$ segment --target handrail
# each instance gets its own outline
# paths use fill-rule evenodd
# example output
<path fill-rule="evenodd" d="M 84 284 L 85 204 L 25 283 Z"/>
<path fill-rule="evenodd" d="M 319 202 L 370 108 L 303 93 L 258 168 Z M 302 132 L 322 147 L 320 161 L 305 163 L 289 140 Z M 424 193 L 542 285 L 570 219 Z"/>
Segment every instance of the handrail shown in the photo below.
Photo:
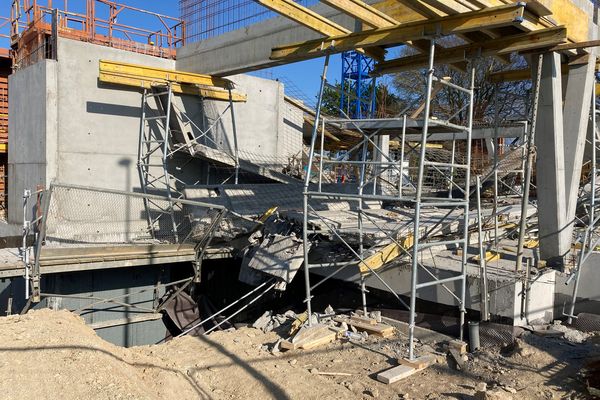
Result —
<path fill-rule="evenodd" d="M 168 58 L 174 58 L 176 48 L 182 46 L 185 41 L 185 24 L 181 19 L 125 5 L 109 0 L 86 0 L 85 12 L 77 12 L 67 9 L 56 9 L 58 16 L 58 35 L 89 42 L 117 48 L 127 49 Z M 28 31 L 34 29 L 51 34 L 51 16 L 54 11 L 49 0 L 44 4 L 38 0 L 13 0 L 10 19 L 3 24 L 10 24 L 10 37 L 13 46 L 23 39 Z M 140 27 L 117 22 L 117 16 L 121 17 L 125 12 L 154 16 L 154 27 L 147 23 L 148 28 Z M 108 8 L 108 16 L 100 16 L 95 8 L 99 4 Z M 0 16 L 0 29 L 3 25 Z M 145 45 L 140 48 L 139 43 Z"/>

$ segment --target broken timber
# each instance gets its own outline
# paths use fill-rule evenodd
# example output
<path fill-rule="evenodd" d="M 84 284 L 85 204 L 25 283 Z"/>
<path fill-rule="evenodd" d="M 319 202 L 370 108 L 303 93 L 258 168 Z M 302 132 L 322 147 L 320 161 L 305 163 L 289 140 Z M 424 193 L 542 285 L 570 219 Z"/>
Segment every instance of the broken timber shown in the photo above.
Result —
<path fill-rule="evenodd" d="M 333 342 L 337 339 L 339 332 L 334 328 L 322 324 L 320 325 L 315 325 L 301 329 L 294 337 L 291 341 L 287 340 L 281 342 L 281 348 L 288 350 L 302 349 L 307 350 L 326 344 Z"/>
<path fill-rule="evenodd" d="M 395 330 L 394 327 L 384 324 L 378 323 L 374 325 L 369 322 L 365 321 L 364 322 L 359 320 L 355 317 L 351 318 L 341 316 L 337 316 L 332 319 L 339 323 L 345 323 L 349 326 L 353 326 L 360 331 L 364 331 L 371 335 L 379 336 L 385 338 L 393 335 Z"/>
<path fill-rule="evenodd" d="M 413 246 L 412 234 L 406 238 L 398 241 L 402 246 L 395 242 L 388 245 L 367 258 L 359 264 L 360 272 L 364 274 L 377 269 L 397 258 L 404 253 L 407 253 L 408 249 Z"/>

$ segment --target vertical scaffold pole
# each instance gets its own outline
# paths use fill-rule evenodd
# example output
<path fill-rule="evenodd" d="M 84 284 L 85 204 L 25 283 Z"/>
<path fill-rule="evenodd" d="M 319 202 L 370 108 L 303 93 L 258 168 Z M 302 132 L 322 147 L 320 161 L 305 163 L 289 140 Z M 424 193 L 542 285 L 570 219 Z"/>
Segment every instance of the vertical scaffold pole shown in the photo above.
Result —
<path fill-rule="evenodd" d="M 588 214 L 588 223 L 582 240 L 578 263 L 575 273 L 575 280 L 570 307 L 568 315 L 567 323 L 571 324 L 574 317 L 575 309 L 580 282 L 581 272 L 587 258 L 586 253 L 593 251 L 593 248 L 588 246 L 594 246 L 593 236 L 595 220 L 595 214 L 594 209 L 596 205 L 595 200 L 597 165 L 596 155 L 597 150 L 596 113 L 596 102 L 595 93 L 592 93 L 592 100 L 591 108 L 592 118 L 592 163 L 590 185 L 590 210 Z"/>
<path fill-rule="evenodd" d="M 538 56 L 537 72 L 535 80 L 534 95 L 532 111 L 532 119 L 529 134 L 527 138 L 526 152 L 527 154 L 525 169 L 525 175 L 523 189 L 523 196 L 521 204 L 521 216 L 517 249 L 516 271 L 521 271 L 522 265 L 523 252 L 527 217 L 527 211 L 528 207 L 534 156 L 535 152 L 535 144 L 534 140 L 537 121 L 537 116 L 541 79 L 541 75 L 543 59 L 543 53 Z"/>
<path fill-rule="evenodd" d="M 461 341 L 464 339 L 464 330 L 466 311 L 466 275 L 468 251 L 469 225 L 469 211 L 470 189 L 471 165 L 472 143 L 472 132 L 474 113 L 475 72 L 475 66 L 473 61 L 470 61 L 470 68 L 469 105 L 468 117 L 466 155 L 465 165 L 467 165 L 465 172 L 464 216 L 463 229 L 463 244 L 461 266 L 461 283 L 460 308 L 459 337 Z"/>
<path fill-rule="evenodd" d="M 308 252 L 309 252 L 308 236 L 308 211 L 309 187 L 313 160 L 320 116 L 321 112 L 324 89 L 327 77 L 327 71 L 330 57 L 330 53 L 326 53 L 319 91 L 316 111 L 312 134 L 306 173 L 303 191 L 303 245 L 304 267 L 305 283 L 308 323 L 310 327 L 312 324 L 311 292 Z"/>
<path fill-rule="evenodd" d="M 413 248 L 411 272 L 411 291 L 410 302 L 409 325 L 409 360 L 414 359 L 414 335 L 416 304 L 416 288 L 418 280 L 418 262 L 419 248 L 418 244 L 420 227 L 419 223 L 421 207 L 421 199 L 423 188 L 424 167 L 426 154 L 427 136 L 428 134 L 433 81 L 435 49 L 435 40 L 431 39 L 429 53 L 429 67 L 427 73 L 427 80 L 425 106 L 423 127 L 421 143 L 415 204 L 415 210 L 413 236 L 414 240 Z"/>

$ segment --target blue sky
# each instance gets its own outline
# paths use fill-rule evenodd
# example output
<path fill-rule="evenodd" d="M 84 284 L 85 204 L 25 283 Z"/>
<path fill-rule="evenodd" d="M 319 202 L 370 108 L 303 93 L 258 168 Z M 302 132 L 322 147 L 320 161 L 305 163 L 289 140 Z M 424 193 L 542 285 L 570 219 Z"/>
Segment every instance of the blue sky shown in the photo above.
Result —
<path fill-rule="evenodd" d="M 324 60 L 321 58 L 278 67 L 258 72 L 257 75 L 272 78 L 283 78 L 283 80 L 291 81 L 309 98 L 313 99 L 317 93 Z M 175 0 L 117 0 L 121 3 L 166 15 L 179 17 L 179 2 Z M 160 23 L 153 17 L 138 13 L 128 15 L 123 13 L 119 23 L 158 29 Z M 341 55 L 335 55 L 331 57 L 328 73 L 328 80 L 332 82 L 339 81 L 341 74 Z M 69 10 L 75 12 L 81 12 L 85 6 L 84 0 L 69 0 Z M 2 0 L 0 7 L 0 16 L 10 16 L 10 0 Z M 54 0 L 54 6 L 63 9 L 63 0 Z M 0 38 L 0 47 L 9 47 L 8 40 Z M 8 27 L 4 27 L 1 33 L 8 34 Z M 100 7 L 97 12 L 102 13 Z"/>

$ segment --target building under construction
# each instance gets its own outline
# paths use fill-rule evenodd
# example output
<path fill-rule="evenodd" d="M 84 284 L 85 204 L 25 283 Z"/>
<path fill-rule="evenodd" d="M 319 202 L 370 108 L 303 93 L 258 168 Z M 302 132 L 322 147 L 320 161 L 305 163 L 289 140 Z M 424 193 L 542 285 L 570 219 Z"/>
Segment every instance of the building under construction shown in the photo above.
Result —
<path fill-rule="evenodd" d="M 599 26 L 597 4 L 588 0 L 449 0 L 180 0 L 173 17 L 108 0 L 88 0 L 77 4 L 48 0 L 13 0 L 0 11 L 0 37 L 8 46 L 0 54 L 0 202 L 5 218 L 1 225 L 0 307 L 7 316 L 45 308 L 75 312 L 103 339 L 121 346 L 151 345 L 181 335 L 203 336 L 256 320 L 257 328 L 267 326 L 265 313 L 282 307 L 294 310 L 296 329 L 313 332 L 310 340 L 282 337 L 281 350 L 307 349 L 364 332 L 388 338 L 388 325 L 403 333 L 395 339 L 404 345 L 401 365 L 415 373 L 423 368 L 422 329 L 430 329 L 451 337 L 450 349 L 510 343 L 524 329 L 532 332 L 557 320 L 580 331 L 600 331 L 600 131 L 597 120 Z M 277 75 L 273 67 L 312 60 L 321 64 L 292 79 Z M 303 94 L 296 86 L 301 80 L 319 82 L 318 93 Z M 401 378 L 384 370 L 374 379 L 389 384 Z M 340 57 L 343 71 L 330 70 Z"/>

